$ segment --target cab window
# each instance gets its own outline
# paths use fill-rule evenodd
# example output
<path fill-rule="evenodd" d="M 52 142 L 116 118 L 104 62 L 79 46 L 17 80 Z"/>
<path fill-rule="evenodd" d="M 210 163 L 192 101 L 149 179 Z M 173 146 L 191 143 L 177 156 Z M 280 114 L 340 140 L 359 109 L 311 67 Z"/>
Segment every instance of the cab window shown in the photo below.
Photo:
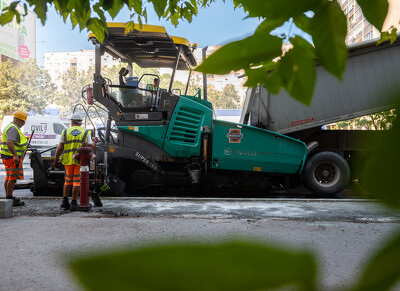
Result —
<path fill-rule="evenodd" d="M 53 126 L 53 130 L 55 134 L 60 135 L 61 135 L 63 130 L 67 128 L 62 124 L 58 123 L 54 123 Z"/>

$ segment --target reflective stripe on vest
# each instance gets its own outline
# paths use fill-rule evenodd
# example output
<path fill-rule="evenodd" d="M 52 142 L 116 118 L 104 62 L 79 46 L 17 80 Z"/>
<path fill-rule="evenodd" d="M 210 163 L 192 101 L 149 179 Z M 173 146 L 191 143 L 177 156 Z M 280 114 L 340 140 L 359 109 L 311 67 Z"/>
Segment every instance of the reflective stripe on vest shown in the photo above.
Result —
<path fill-rule="evenodd" d="M 64 165 L 70 165 L 74 164 L 79 165 L 79 162 L 78 162 L 73 159 L 73 155 L 77 152 L 77 148 L 81 146 L 83 142 L 87 142 L 89 131 L 79 126 L 73 126 L 63 131 L 62 133 L 64 140 L 64 150 L 63 155 L 61 158 L 61 163 Z"/>
<path fill-rule="evenodd" d="M 8 156 L 13 156 L 13 155 L 11 151 L 8 147 L 6 141 L 7 143 L 7 137 L 8 129 L 12 127 L 16 128 L 19 134 L 19 136 L 20 142 L 18 143 L 14 142 L 14 146 L 16 151 L 18 155 L 19 156 L 23 155 L 26 149 L 28 144 L 28 140 L 27 139 L 22 133 L 18 126 L 17 127 L 14 123 L 10 123 L 10 124 L 6 126 L 3 132 L 3 134 L 1 138 L 1 154 Z"/>

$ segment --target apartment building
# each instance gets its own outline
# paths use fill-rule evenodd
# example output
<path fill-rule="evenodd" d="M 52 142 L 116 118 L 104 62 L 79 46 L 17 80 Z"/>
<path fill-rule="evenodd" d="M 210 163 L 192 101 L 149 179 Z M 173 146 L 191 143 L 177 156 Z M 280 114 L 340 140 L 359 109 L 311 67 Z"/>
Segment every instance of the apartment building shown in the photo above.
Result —
<path fill-rule="evenodd" d="M 364 16 L 360 7 L 355 0 L 338 0 L 339 3 L 347 19 L 347 30 L 348 32 L 346 38 L 346 43 L 349 44 L 363 41 L 379 37 L 381 32 L 377 29 L 368 22 Z"/>
<path fill-rule="evenodd" d="M 45 53 L 45 57 L 44 66 L 48 72 L 52 80 L 57 86 L 61 87 L 61 76 L 71 67 L 76 67 L 78 71 L 86 71 L 95 65 L 95 55 L 94 50 L 81 50 L 74 52 L 55 52 Z M 104 54 L 102 58 L 102 62 L 103 66 L 110 66 L 117 65 L 119 62 L 114 58 L 108 54 Z"/>
<path fill-rule="evenodd" d="M 369 23 L 366 19 L 360 7 L 355 0 L 338 0 L 339 3 L 346 16 L 347 20 L 347 30 L 346 43 L 349 44 L 368 40 L 380 37 L 380 31 Z M 398 29 L 400 28 L 399 22 L 400 16 L 400 0 L 388 0 L 389 6 L 389 12 L 384 24 L 381 30 L 385 31 L 389 30 L 392 25 Z"/>

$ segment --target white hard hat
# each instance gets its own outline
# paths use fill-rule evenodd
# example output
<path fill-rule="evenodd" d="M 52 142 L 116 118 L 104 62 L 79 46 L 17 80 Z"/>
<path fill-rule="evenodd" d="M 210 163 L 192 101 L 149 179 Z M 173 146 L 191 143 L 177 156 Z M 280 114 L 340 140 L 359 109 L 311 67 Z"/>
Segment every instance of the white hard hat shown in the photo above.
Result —
<path fill-rule="evenodd" d="M 73 120 L 78 121 L 82 121 L 83 119 L 83 117 L 81 113 L 77 112 L 76 112 L 72 114 L 70 119 Z"/>

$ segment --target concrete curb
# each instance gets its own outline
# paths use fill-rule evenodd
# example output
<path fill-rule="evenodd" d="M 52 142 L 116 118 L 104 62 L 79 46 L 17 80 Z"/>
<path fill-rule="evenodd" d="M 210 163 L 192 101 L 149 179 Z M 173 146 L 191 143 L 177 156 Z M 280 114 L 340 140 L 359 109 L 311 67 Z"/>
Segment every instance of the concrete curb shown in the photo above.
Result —
<path fill-rule="evenodd" d="M 12 217 L 13 211 L 12 213 L 13 201 L 12 199 L 0 199 L 0 219 L 4 219 Z"/>

